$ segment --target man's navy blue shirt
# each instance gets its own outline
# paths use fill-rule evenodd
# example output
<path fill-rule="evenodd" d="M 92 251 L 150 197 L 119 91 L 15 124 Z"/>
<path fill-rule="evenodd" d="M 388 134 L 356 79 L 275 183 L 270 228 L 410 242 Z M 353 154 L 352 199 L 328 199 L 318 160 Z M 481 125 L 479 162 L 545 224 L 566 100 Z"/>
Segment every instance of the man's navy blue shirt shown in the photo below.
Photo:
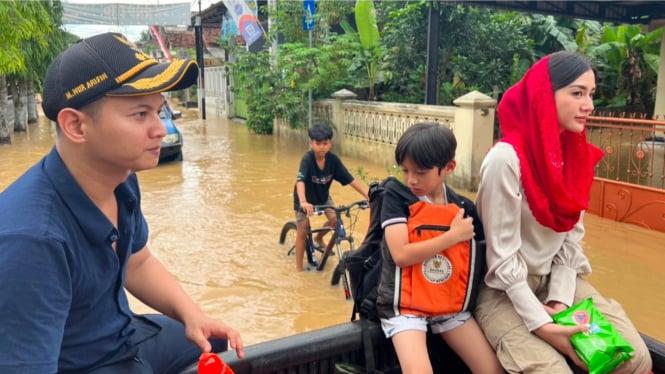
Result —
<path fill-rule="evenodd" d="M 132 357 L 135 353 L 127 342 L 133 331 L 130 323 L 132 316 L 124 289 L 126 265 L 130 255 L 142 249 L 148 241 L 148 227 L 140 208 L 140 194 L 137 177 L 133 174 L 115 189 L 118 206 L 118 228 L 114 226 L 85 193 L 69 172 L 54 147 L 50 153 L 0 194 L 0 372 L 50 373 L 59 372 L 79 372 L 94 367 L 97 363 Z M 111 247 L 115 241 L 116 251 Z"/>

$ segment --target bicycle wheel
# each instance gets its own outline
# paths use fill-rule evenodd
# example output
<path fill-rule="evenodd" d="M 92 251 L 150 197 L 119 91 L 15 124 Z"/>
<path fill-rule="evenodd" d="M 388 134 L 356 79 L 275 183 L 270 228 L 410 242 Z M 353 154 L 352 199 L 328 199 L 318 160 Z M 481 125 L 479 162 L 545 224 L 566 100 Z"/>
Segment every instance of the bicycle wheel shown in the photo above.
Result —
<path fill-rule="evenodd" d="M 297 226 L 295 221 L 288 221 L 283 226 L 280 234 L 279 241 L 280 244 L 286 246 L 287 250 L 287 255 L 289 256 L 295 254 L 295 246 L 297 234 Z"/>
<path fill-rule="evenodd" d="M 346 271 L 346 265 L 344 262 L 345 254 L 355 249 L 352 237 L 342 239 L 336 249 L 337 249 L 339 257 L 339 262 L 332 275 L 330 279 L 330 285 L 335 286 L 339 283 L 340 277 L 343 281 L 342 285 L 344 288 L 344 293 L 347 299 L 350 297 L 348 277 Z"/>

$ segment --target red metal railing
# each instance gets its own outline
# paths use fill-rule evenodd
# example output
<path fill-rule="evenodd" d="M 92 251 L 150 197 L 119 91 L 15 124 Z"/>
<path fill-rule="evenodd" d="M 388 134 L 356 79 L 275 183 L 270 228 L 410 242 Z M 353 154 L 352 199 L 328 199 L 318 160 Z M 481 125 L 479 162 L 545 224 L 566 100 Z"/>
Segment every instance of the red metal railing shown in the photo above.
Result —
<path fill-rule="evenodd" d="M 596 168 L 595 175 L 600 178 L 665 189 L 665 121 L 649 120 L 642 118 L 622 118 L 593 116 L 588 118 L 587 125 L 587 134 L 589 141 L 603 150 L 605 155 Z"/>

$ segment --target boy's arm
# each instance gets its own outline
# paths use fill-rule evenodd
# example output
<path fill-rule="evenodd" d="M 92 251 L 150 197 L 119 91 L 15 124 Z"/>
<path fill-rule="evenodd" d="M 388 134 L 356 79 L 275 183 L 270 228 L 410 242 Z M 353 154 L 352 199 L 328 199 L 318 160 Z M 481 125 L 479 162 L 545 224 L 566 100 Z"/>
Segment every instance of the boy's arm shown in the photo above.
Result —
<path fill-rule="evenodd" d="M 365 185 L 359 181 L 355 179 L 350 183 L 350 186 L 354 188 L 359 193 L 367 200 L 369 200 L 368 191 L 367 187 L 363 186 Z"/>
<path fill-rule="evenodd" d="M 298 181 L 296 184 L 296 191 L 300 206 L 303 211 L 309 216 L 313 215 L 313 209 L 314 209 L 313 205 L 308 202 L 306 196 L 305 187 L 305 183 L 302 181 Z"/>
<path fill-rule="evenodd" d="M 305 190 L 305 186 L 304 182 L 300 181 L 299 180 L 296 184 L 296 191 L 298 199 L 301 205 L 307 202 Z"/>
<path fill-rule="evenodd" d="M 391 224 L 384 228 L 384 234 L 388 248 L 395 264 L 401 268 L 410 266 L 425 261 L 441 251 L 441 248 L 448 248 L 459 242 L 472 239 L 474 234 L 473 230 L 472 219 L 463 217 L 464 211 L 465 210 L 461 209 L 453 219 L 450 231 L 432 238 L 426 240 L 410 243 L 408 233 L 408 228 L 406 223 Z"/>

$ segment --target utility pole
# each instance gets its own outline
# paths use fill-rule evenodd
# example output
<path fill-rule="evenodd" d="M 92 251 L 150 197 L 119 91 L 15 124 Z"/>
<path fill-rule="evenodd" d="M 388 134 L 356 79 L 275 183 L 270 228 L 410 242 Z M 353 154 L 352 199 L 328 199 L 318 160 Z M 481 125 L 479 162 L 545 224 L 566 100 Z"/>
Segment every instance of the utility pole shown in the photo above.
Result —
<path fill-rule="evenodd" d="M 440 26 L 440 8 L 438 2 L 429 0 L 428 19 L 427 51 L 426 70 L 426 81 L 425 104 L 433 105 L 437 105 L 437 90 L 439 59 L 438 52 L 438 46 Z"/>
<path fill-rule="evenodd" d="M 303 29 L 308 32 L 309 40 L 309 48 L 312 49 L 312 31 L 315 26 L 315 10 L 316 8 L 314 0 L 306 0 L 302 2 L 304 6 Z M 308 127 L 311 128 L 312 126 L 312 100 L 311 77 L 308 83 Z M 312 64 L 310 62 L 308 69 L 311 75 Z"/>
<path fill-rule="evenodd" d="M 200 71 L 199 78 L 199 95 L 201 102 L 201 109 L 202 119 L 206 119 L 205 87 L 204 71 L 205 71 L 204 63 L 203 48 L 203 36 L 202 31 L 201 8 L 201 0 L 198 0 L 198 5 L 199 7 L 195 22 L 195 30 L 196 48 L 197 62 L 199 66 Z"/>

